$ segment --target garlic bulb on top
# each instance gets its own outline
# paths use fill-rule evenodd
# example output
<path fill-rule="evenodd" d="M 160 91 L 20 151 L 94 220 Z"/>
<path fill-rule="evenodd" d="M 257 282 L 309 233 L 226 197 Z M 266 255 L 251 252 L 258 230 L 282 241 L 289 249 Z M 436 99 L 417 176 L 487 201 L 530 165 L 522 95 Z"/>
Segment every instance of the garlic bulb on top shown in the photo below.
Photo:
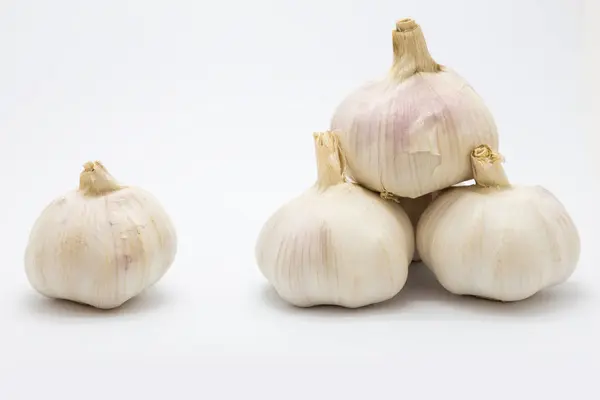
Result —
<path fill-rule="evenodd" d="M 267 221 L 260 232 L 256 246 L 256 259 L 260 270 L 284 300 L 297 306 L 333 305 L 354 308 L 384 301 L 396 295 L 403 287 L 407 279 L 408 269 L 414 250 L 414 232 L 409 218 L 399 205 L 382 199 L 379 195 L 345 180 L 343 174 L 345 163 L 336 135 L 330 132 L 314 134 L 318 174 L 318 181 L 304 193 L 279 209 Z"/>
<path fill-rule="evenodd" d="M 434 273 L 441 284 L 448 290 L 456 294 L 475 296 L 503 301 L 516 301 L 530 297 L 540 290 L 563 282 L 571 276 L 578 262 L 580 250 L 580 241 L 577 229 L 565 208 L 553 194 L 539 186 L 511 186 L 502 167 L 502 157 L 485 144 L 473 150 L 471 157 L 476 185 L 447 189 L 432 203 L 422 216 L 417 227 L 417 245 L 422 260 Z"/>
<path fill-rule="evenodd" d="M 498 146 L 498 135 L 493 117 L 481 98 L 467 82 L 452 70 L 435 62 L 429 52 L 420 26 L 409 18 L 397 22 L 393 36 L 394 64 L 385 78 L 366 84 L 348 96 L 335 110 L 330 129 L 337 132 L 347 157 L 349 176 L 359 184 L 379 192 L 390 192 L 397 196 L 415 198 L 473 178 L 469 162 L 469 153 L 478 144 L 487 143 L 496 151 Z"/>
<path fill-rule="evenodd" d="M 30 284 L 39 292 L 48 297 L 69 300 L 104 309 L 116 308 L 155 283 L 167 272 L 175 258 L 177 247 L 177 239 L 174 227 L 169 217 L 155 198 L 144 190 L 120 185 L 100 162 L 87 162 L 80 176 L 80 188 L 56 199 L 44 209 L 32 228 L 25 254 L 25 270 Z"/>

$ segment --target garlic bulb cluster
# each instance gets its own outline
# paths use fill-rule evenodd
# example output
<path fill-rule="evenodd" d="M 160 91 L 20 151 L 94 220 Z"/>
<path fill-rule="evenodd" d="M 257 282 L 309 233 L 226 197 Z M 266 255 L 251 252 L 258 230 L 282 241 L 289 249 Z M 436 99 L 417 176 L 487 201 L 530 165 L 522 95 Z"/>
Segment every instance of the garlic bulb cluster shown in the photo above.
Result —
<path fill-rule="evenodd" d="M 142 189 L 120 185 L 100 162 L 87 162 L 80 176 L 80 188 L 56 199 L 44 209 L 32 229 L 25 254 L 25 271 L 30 284 L 40 293 L 48 297 L 69 300 L 102 309 L 108 309 L 117 307 L 157 282 L 167 272 L 174 260 L 177 249 L 177 235 L 169 217 L 154 197 Z"/>
<path fill-rule="evenodd" d="M 454 71 L 435 62 L 429 52 L 421 27 L 409 18 L 397 22 L 393 37 L 394 62 L 391 69 L 384 78 L 364 85 L 344 99 L 334 112 L 330 129 L 337 132 L 347 158 L 347 174 L 355 181 L 363 186 L 382 193 L 388 192 L 401 197 L 416 198 L 473 178 L 468 155 L 474 147 L 486 142 L 496 151 L 498 146 L 498 135 L 493 116 L 480 97 L 470 85 Z"/>
<path fill-rule="evenodd" d="M 471 161 L 476 185 L 452 188 L 445 191 L 428 207 L 420 219 L 417 228 L 417 245 L 421 258 L 445 288 L 454 294 L 469 295 L 503 301 L 515 301 L 527 298 L 541 290 L 563 282 L 571 276 L 577 264 L 580 250 L 580 241 L 576 227 L 564 207 L 555 196 L 540 186 L 514 186 L 509 183 L 502 167 L 502 157 L 485 144 L 472 150 Z"/>
<path fill-rule="evenodd" d="M 384 301 L 393 297 L 402 289 L 407 279 L 408 269 L 415 248 L 413 227 L 409 218 L 402 208 L 394 202 L 384 200 L 377 194 L 344 179 L 345 160 L 336 135 L 330 132 L 314 134 L 318 174 L 318 181 L 305 192 L 282 207 L 271 216 L 261 230 L 256 245 L 256 259 L 260 270 L 284 300 L 297 306 L 333 305 L 355 308 Z"/>
<path fill-rule="evenodd" d="M 512 186 L 505 175 L 498 149 L 498 132 L 491 112 L 471 86 L 455 72 L 435 62 L 429 53 L 421 28 L 411 18 L 397 21 L 393 37 L 394 61 L 390 72 L 382 79 L 366 84 L 343 100 L 334 112 L 329 132 L 314 135 L 319 176 L 315 185 L 277 211 L 263 226 L 256 245 L 258 267 L 283 299 L 298 306 L 329 304 L 353 308 L 388 300 L 400 291 L 406 280 L 409 261 L 423 261 L 447 290 L 454 293 L 504 301 L 523 300 L 543 289 L 563 282 L 574 272 L 579 258 L 580 242 L 576 227 L 562 204 L 543 187 Z M 465 186 L 474 177 L 476 185 Z"/>

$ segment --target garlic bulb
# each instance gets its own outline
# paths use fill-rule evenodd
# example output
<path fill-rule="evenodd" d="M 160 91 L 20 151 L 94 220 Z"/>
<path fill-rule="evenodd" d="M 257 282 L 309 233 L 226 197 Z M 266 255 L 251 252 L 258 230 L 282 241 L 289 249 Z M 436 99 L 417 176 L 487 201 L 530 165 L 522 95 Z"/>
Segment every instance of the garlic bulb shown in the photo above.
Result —
<path fill-rule="evenodd" d="M 72 191 L 55 200 L 44 209 L 32 229 L 25 254 L 25 270 L 30 284 L 40 293 L 48 297 L 69 300 L 104 309 L 116 308 L 155 283 L 165 274 L 174 260 L 177 248 L 176 232 L 168 216 L 153 196 L 141 189 L 119 185 L 101 163 L 97 161 L 86 163 L 81 173 L 79 190 Z"/>
<path fill-rule="evenodd" d="M 408 216 L 397 204 L 384 200 L 377 194 L 344 180 L 343 173 L 345 162 L 336 136 L 330 132 L 314 134 L 318 173 L 318 181 L 304 193 L 279 209 L 267 221 L 260 232 L 256 246 L 256 259 L 260 270 L 284 300 L 297 306 L 333 305 L 354 308 L 384 301 L 393 297 L 401 290 L 407 279 L 408 269 L 414 250 L 414 231 Z"/>
<path fill-rule="evenodd" d="M 525 299 L 543 289 L 563 282 L 573 273 L 579 259 L 580 241 L 576 227 L 562 204 L 549 192 L 541 186 L 511 186 L 502 167 L 502 157 L 485 144 L 473 150 L 471 158 L 476 185 L 452 188 L 445 191 L 431 204 L 422 216 L 417 227 L 417 245 L 422 260 L 433 272 L 444 287 L 455 294 L 475 296 L 503 301 L 513 301 Z"/>
<path fill-rule="evenodd" d="M 497 129 L 491 113 L 480 97 L 467 82 L 456 73 L 434 61 L 429 53 L 421 28 L 413 20 L 405 19 L 397 22 L 393 37 L 394 63 L 386 78 L 366 84 L 348 96 L 335 110 L 331 123 L 331 130 L 336 131 L 347 158 L 348 175 L 361 185 L 382 193 L 390 192 L 397 196 L 415 198 L 473 178 L 469 162 L 469 153 L 478 144 L 487 143 L 496 151 L 498 146 Z"/>

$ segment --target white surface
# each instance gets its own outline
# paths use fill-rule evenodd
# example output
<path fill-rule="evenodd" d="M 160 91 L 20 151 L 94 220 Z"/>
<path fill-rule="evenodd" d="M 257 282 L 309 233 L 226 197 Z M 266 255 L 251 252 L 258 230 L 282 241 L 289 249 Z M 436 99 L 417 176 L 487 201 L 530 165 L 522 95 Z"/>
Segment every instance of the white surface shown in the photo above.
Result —
<path fill-rule="evenodd" d="M 247 2 L 6 0 L 0 15 L 0 165 L 2 184 L 0 236 L 4 255 L 0 276 L 0 399 L 242 399 L 424 399 L 599 399 L 598 309 L 600 284 L 597 259 L 597 181 L 592 180 L 592 141 L 584 136 L 592 121 L 591 102 L 581 94 L 583 69 L 582 1 L 327 1 L 258 0 Z M 391 61 L 391 33 L 396 19 L 411 16 L 422 25 L 435 58 L 463 74 L 490 105 L 501 131 L 501 149 L 507 159 L 505 168 L 514 182 L 543 184 L 565 202 L 580 230 L 583 248 L 580 265 L 568 283 L 521 303 L 503 305 L 447 295 L 420 266 L 412 267 L 407 286 L 395 300 L 377 307 L 353 311 L 326 309 L 299 310 L 285 306 L 268 287 L 254 264 L 253 243 L 264 220 L 281 204 L 311 184 L 315 178 L 311 132 L 326 129 L 334 107 L 355 86 L 386 71 Z M 76 185 L 83 161 L 99 159 L 123 182 L 139 185 L 154 193 L 170 212 L 179 230 L 180 250 L 173 268 L 153 290 L 115 312 L 94 312 L 79 306 L 45 300 L 30 288 L 23 273 L 23 252 L 31 225 L 47 202 Z M 587 40 L 588 58 L 595 54 L 593 40 Z"/>

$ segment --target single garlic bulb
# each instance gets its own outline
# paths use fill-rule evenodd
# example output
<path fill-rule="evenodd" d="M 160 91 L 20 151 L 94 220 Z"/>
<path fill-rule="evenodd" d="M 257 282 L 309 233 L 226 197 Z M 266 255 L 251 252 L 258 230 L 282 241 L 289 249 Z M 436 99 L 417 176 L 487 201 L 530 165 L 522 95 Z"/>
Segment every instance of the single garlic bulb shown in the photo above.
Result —
<path fill-rule="evenodd" d="M 539 186 L 511 186 L 502 167 L 502 157 L 485 144 L 473 150 L 471 158 L 476 185 L 452 188 L 445 191 L 431 204 L 422 216 L 417 227 L 417 245 L 422 260 L 433 272 L 444 287 L 455 294 L 475 296 L 503 301 L 513 301 L 525 299 L 543 289 L 563 282 L 573 273 L 579 259 L 580 241 L 576 227 L 564 207 L 550 192 Z"/>
<path fill-rule="evenodd" d="M 337 107 L 331 122 L 331 130 L 338 132 L 341 144 L 347 156 L 348 175 L 356 182 L 375 191 L 385 193 L 390 192 L 397 196 L 415 198 L 472 179 L 469 157 L 470 150 L 481 143 L 487 143 L 496 151 L 498 146 L 497 130 L 492 115 L 480 97 L 466 81 L 453 71 L 435 62 L 430 55 L 420 26 L 410 19 L 398 21 L 393 36 L 394 63 L 386 78 L 365 85 L 351 94 Z"/>
<path fill-rule="evenodd" d="M 414 232 L 409 218 L 400 206 L 383 199 L 377 194 L 344 180 L 343 173 L 345 162 L 336 136 L 330 132 L 314 134 L 318 173 L 317 183 L 303 194 L 282 207 L 266 222 L 259 235 L 256 246 L 256 257 L 259 268 L 283 299 L 297 306 L 333 305 L 354 308 L 384 301 L 393 297 L 402 289 L 407 279 L 408 269 L 414 250 Z"/>
<path fill-rule="evenodd" d="M 69 300 L 104 309 L 116 308 L 155 283 L 165 274 L 174 260 L 177 248 L 176 232 L 168 216 L 153 196 L 141 189 L 119 185 L 100 162 L 87 162 L 80 176 L 79 190 L 73 191 L 55 200 L 45 208 L 37 220 L 31 232 L 25 255 L 25 270 L 29 281 L 35 290 L 48 297 Z"/>

